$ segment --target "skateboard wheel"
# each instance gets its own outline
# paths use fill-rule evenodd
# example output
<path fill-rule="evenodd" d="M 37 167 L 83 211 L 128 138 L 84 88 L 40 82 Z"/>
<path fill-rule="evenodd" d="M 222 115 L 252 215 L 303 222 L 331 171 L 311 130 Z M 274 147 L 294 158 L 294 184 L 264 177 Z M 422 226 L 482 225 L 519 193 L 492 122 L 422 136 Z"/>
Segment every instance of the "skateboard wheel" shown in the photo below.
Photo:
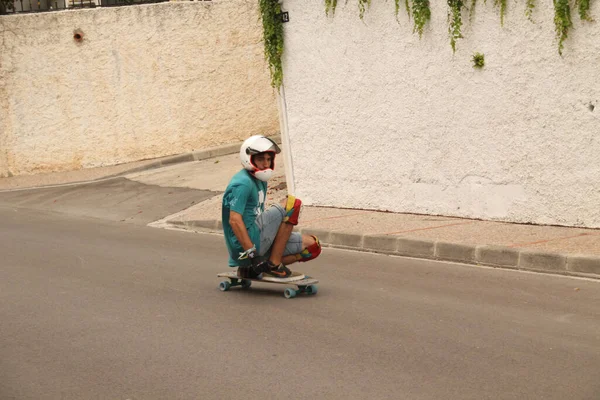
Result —
<path fill-rule="evenodd" d="M 219 285 L 219 289 L 222 291 L 228 291 L 231 286 L 231 284 L 227 281 L 222 281 Z"/>
<path fill-rule="evenodd" d="M 307 294 L 311 294 L 313 295 L 317 293 L 318 291 L 318 289 L 316 285 L 310 285 L 306 287 L 306 292 Z"/>
<path fill-rule="evenodd" d="M 242 280 L 241 281 L 241 287 L 245 289 L 251 287 L 252 282 L 249 280 L 244 279 Z"/>
<path fill-rule="evenodd" d="M 297 293 L 295 290 L 288 288 L 286 288 L 284 292 L 284 296 L 289 299 L 295 297 Z"/>

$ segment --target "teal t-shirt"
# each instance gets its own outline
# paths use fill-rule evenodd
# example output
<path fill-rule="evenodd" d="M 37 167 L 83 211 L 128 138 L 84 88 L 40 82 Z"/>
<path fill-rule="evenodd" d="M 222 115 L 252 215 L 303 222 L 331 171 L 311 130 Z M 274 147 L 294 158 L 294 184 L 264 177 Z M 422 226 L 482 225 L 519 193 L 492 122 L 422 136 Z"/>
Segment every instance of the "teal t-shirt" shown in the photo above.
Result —
<path fill-rule="evenodd" d="M 225 240 L 229 254 L 229 266 L 246 266 L 250 262 L 246 260 L 238 260 L 239 253 L 244 251 L 233 231 L 229 222 L 230 210 L 234 211 L 242 215 L 243 221 L 248 231 L 250 239 L 259 251 L 260 241 L 260 233 L 258 227 L 255 222 L 257 216 L 261 214 L 264 210 L 267 188 L 267 183 L 254 178 L 247 170 L 243 169 L 235 174 L 229 183 L 223 196 L 222 207 L 222 222 Z"/>

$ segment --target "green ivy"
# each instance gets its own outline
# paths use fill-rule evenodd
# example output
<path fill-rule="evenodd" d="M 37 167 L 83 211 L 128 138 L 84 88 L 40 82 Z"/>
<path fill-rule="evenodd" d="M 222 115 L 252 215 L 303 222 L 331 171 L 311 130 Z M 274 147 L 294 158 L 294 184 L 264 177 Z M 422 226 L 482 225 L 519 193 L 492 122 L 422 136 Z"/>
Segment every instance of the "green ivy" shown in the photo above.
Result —
<path fill-rule="evenodd" d="M 463 0 L 447 0 L 449 8 L 448 13 L 448 19 L 449 23 L 448 30 L 450 38 L 450 43 L 454 54 L 456 50 L 456 40 L 463 37 L 461 33 L 462 21 L 462 16 Z"/>
<path fill-rule="evenodd" d="M 473 16 L 475 12 L 477 0 L 471 0 L 471 2 L 469 10 L 469 21 L 471 21 Z"/>
<path fill-rule="evenodd" d="M 568 32 L 572 25 L 569 0 L 553 0 L 554 3 L 555 13 L 554 19 L 556 36 L 558 41 L 558 52 L 562 57 L 563 44 L 564 40 L 566 40 L 568 36 Z"/>
<path fill-rule="evenodd" d="M 412 0 L 412 13 L 414 22 L 414 26 L 413 31 L 418 33 L 420 38 L 422 37 L 424 26 L 430 19 L 431 15 L 429 4 L 429 0 Z"/>
<path fill-rule="evenodd" d="M 325 0 L 326 12 L 326 13 L 328 16 L 331 11 L 332 15 L 333 15 L 337 6 L 337 0 Z"/>
<path fill-rule="evenodd" d="M 573 26 L 571 16 L 570 2 L 577 6 L 580 18 L 586 21 L 594 21 L 589 14 L 591 0 L 552 0 L 555 8 L 554 20 L 556 37 L 558 42 L 558 51 L 561 56 L 569 31 Z M 273 78 L 274 86 L 281 82 L 280 61 L 278 65 L 273 57 L 283 50 L 283 29 L 280 22 L 275 18 L 271 18 L 274 22 L 265 25 L 265 53 L 269 60 Z M 447 0 L 448 8 L 448 30 L 453 53 L 455 52 L 457 39 L 463 38 L 461 30 L 463 22 L 462 15 L 462 9 L 466 7 L 464 2 L 469 1 L 469 19 L 473 17 L 478 0 Z M 430 0 L 404 0 L 407 13 L 409 18 L 413 17 L 413 33 L 418 33 L 421 39 L 425 24 L 431 19 Z M 493 0 L 494 7 L 499 8 L 501 25 L 503 26 L 507 8 L 507 0 Z M 280 13 L 280 8 L 276 0 L 260 0 L 263 16 L 263 24 L 266 19 L 264 8 L 265 4 L 278 11 L 270 13 Z M 366 11 L 371 6 L 372 0 L 358 0 L 359 15 L 362 20 Z M 526 0 L 525 16 L 533 22 L 532 16 L 537 0 Z M 327 15 L 335 12 L 338 0 L 324 0 Z M 401 0 L 394 0 L 396 18 L 399 13 Z M 267 32 L 271 32 L 272 40 L 267 40 Z"/>
<path fill-rule="evenodd" d="M 593 19 L 589 16 L 590 0 L 576 0 L 576 4 L 578 7 L 579 15 L 581 20 L 590 21 Z"/>
<path fill-rule="evenodd" d="M 507 1 L 505 0 L 494 0 L 494 5 L 495 7 L 499 7 L 500 11 L 501 25 L 502 27 L 504 23 L 504 18 L 506 14 L 507 5 Z M 469 20 L 471 20 L 476 8 L 477 0 L 471 0 L 470 8 L 469 13 Z M 533 0 L 527 0 L 528 3 L 535 1 Z M 484 3 L 487 3 L 487 0 L 484 0 Z"/>
<path fill-rule="evenodd" d="M 532 16 L 534 8 L 535 8 L 535 0 L 527 0 L 525 14 L 528 19 L 532 22 L 533 22 Z"/>
<path fill-rule="evenodd" d="M 396 18 L 398 17 L 400 6 L 400 0 L 394 0 L 395 4 L 395 14 Z M 409 20 L 410 18 L 410 7 L 409 0 L 404 0 L 404 4 Z"/>
<path fill-rule="evenodd" d="M 360 19 L 362 20 L 364 17 L 364 16 L 366 9 L 370 8 L 371 4 L 371 0 L 358 0 L 359 14 Z"/>
<path fill-rule="evenodd" d="M 273 87 L 278 88 L 281 86 L 283 78 L 282 62 L 281 59 L 284 47 L 283 22 L 280 15 L 281 11 L 281 7 L 278 0 L 259 0 L 259 6 L 261 14 L 263 26 L 264 49 L 265 57 L 268 62 L 271 76 L 271 83 Z"/>
<path fill-rule="evenodd" d="M 504 22 L 504 17 L 506 13 L 506 11 L 507 5 L 506 0 L 494 0 L 494 6 L 499 7 L 500 9 L 501 26 L 503 26 Z"/>
<path fill-rule="evenodd" d="M 484 67 L 485 63 L 484 58 L 484 54 L 478 53 L 474 53 L 472 57 L 473 67 L 479 69 Z"/>

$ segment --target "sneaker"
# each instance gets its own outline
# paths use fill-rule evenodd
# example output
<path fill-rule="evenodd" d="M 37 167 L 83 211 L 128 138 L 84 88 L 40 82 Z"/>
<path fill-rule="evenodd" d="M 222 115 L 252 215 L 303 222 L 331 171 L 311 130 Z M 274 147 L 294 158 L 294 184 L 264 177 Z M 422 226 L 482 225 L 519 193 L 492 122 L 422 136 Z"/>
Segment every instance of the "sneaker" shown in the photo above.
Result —
<path fill-rule="evenodd" d="M 254 273 L 258 274 L 270 272 L 273 268 L 276 268 L 276 266 L 272 264 L 268 259 L 257 264 L 252 266 L 251 268 L 254 272 Z"/>
<path fill-rule="evenodd" d="M 279 266 L 274 266 L 268 271 L 263 272 L 267 275 L 278 278 L 287 278 L 291 276 L 292 275 L 292 271 L 284 265 L 280 264 Z"/>
<path fill-rule="evenodd" d="M 255 272 L 253 268 L 249 267 L 238 267 L 237 271 L 237 275 L 239 278 L 246 279 L 260 279 L 261 275 L 260 273 Z"/>

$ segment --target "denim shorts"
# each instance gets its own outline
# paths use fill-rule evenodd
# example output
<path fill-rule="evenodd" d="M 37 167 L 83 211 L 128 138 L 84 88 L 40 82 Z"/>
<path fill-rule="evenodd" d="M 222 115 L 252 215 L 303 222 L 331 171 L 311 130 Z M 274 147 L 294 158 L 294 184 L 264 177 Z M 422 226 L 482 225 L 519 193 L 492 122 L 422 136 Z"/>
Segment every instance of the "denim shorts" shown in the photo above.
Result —
<path fill-rule="evenodd" d="M 282 206 L 277 204 L 270 207 L 261 214 L 256 217 L 256 223 L 260 232 L 260 240 L 259 255 L 262 256 L 268 255 L 277 233 L 285 215 L 285 211 Z M 303 252 L 302 235 L 297 232 L 292 232 L 285 247 L 283 256 L 297 254 Z"/>

